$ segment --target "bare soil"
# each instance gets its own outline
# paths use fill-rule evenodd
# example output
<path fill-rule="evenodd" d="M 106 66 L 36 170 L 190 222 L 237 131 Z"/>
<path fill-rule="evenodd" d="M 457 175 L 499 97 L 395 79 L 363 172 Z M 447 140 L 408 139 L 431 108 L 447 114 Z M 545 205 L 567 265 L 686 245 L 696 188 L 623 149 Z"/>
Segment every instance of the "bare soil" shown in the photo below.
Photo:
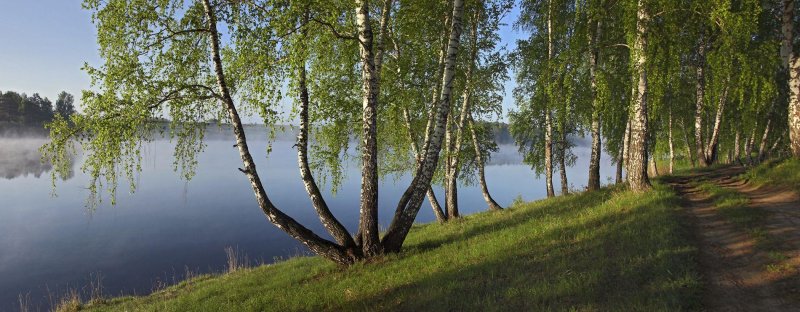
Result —
<path fill-rule="evenodd" d="M 797 273 L 800 268 L 800 198 L 793 190 L 775 187 L 754 187 L 738 177 L 746 170 L 738 165 L 686 176 L 669 177 L 665 179 L 682 197 L 684 207 L 693 228 L 699 253 L 698 261 L 706 286 L 702 304 L 706 311 L 800 311 L 800 278 Z M 708 181 L 744 194 L 750 200 L 747 208 L 764 210 L 768 213 L 760 226 L 767 232 L 770 239 L 769 248 L 757 246 L 755 238 L 747 230 L 728 221 L 719 213 L 710 197 L 692 184 L 698 181 Z"/>

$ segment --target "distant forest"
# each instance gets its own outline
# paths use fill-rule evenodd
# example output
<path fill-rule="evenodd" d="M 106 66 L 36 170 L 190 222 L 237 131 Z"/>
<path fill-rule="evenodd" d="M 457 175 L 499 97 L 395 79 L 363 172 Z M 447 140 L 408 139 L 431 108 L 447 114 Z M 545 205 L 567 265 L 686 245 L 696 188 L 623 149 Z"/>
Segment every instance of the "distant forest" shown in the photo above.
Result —
<path fill-rule="evenodd" d="M 23 93 L 19 93 L 12 91 L 0 92 L 0 132 L 15 131 L 22 131 L 27 132 L 32 131 L 43 130 L 45 124 L 51 121 L 57 116 L 67 118 L 75 113 L 74 102 L 74 96 L 66 92 L 61 92 L 54 103 L 46 97 L 41 97 L 37 92 L 30 96 Z"/>

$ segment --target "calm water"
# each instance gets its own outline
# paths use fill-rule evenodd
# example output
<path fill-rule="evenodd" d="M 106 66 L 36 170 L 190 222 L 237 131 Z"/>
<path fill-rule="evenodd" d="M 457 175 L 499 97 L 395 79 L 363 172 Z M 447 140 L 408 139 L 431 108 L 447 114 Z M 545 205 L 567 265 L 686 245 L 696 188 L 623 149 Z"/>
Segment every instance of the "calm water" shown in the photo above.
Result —
<path fill-rule="evenodd" d="M 29 297 L 33 307 L 46 307 L 48 294 L 59 295 L 69 288 L 82 290 L 93 277 L 100 276 L 105 295 L 144 294 L 182 278 L 187 270 L 197 273 L 224 271 L 226 262 L 225 247 L 235 246 L 253 262 L 268 262 L 307 253 L 302 246 L 268 222 L 257 206 L 247 179 L 236 169 L 242 165 L 231 139 L 218 138 L 208 141 L 206 151 L 200 155 L 197 175 L 187 183 L 172 171 L 172 144 L 166 139 L 145 145 L 143 170 L 136 178 L 138 189 L 132 195 L 124 183 L 120 185 L 116 206 L 109 206 L 107 200 L 90 215 L 85 208 L 87 177 L 79 171 L 81 157 L 77 156 L 74 175 L 56 183 L 56 197 L 52 197 L 53 189 L 49 174 L 50 166 L 40 164 L 37 149 L 46 140 L 0 138 L 0 310 L 17 309 L 19 294 Z M 268 158 L 258 157 L 256 162 L 268 193 L 278 207 L 319 233 L 325 233 L 312 209 L 298 174 L 294 141 L 283 140 L 273 143 L 273 151 Z M 486 170 L 489 188 L 500 205 L 507 206 L 519 195 L 526 201 L 545 197 L 543 178 L 537 179 L 528 166 L 523 164 L 515 146 L 502 145 Z M 327 195 L 326 200 L 338 218 L 352 231 L 356 229 L 360 180 L 357 166 L 349 166 L 347 177 L 336 195 Z M 388 226 L 397 200 L 408 185 L 410 177 L 383 180 L 380 187 L 380 225 Z M 485 210 L 486 206 L 477 186 L 467 186 L 459 190 L 460 210 L 466 214 Z M 579 161 L 567 173 L 574 187 L 585 187 L 589 150 L 579 144 L 575 151 Z M 614 171 L 608 156 L 604 154 L 601 171 L 604 184 Z M 416 222 L 431 222 L 434 218 L 427 201 L 421 210 Z M 265 143 L 252 142 L 251 151 L 265 151 Z M 443 201 L 441 188 L 436 192 Z"/>

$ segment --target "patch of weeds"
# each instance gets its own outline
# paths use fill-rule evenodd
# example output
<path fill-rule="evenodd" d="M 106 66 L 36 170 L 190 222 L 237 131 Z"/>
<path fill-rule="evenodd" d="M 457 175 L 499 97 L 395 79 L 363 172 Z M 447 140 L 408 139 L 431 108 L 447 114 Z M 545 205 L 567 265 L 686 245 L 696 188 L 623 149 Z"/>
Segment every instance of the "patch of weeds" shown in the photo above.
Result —
<path fill-rule="evenodd" d="M 773 261 L 779 262 L 784 261 L 789 259 L 790 257 L 783 253 L 778 251 L 770 251 L 767 256 Z"/>
<path fill-rule="evenodd" d="M 772 263 L 768 264 L 766 267 L 767 272 L 777 274 L 792 272 L 794 270 L 793 266 L 789 263 L 785 262 L 791 258 L 783 252 L 773 250 L 773 251 L 768 252 L 767 256 Z"/>
<path fill-rule="evenodd" d="M 766 271 L 770 273 L 777 274 L 791 272 L 794 270 L 791 264 L 787 263 L 771 263 L 773 264 L 768 264 L 766 267 Z"/>

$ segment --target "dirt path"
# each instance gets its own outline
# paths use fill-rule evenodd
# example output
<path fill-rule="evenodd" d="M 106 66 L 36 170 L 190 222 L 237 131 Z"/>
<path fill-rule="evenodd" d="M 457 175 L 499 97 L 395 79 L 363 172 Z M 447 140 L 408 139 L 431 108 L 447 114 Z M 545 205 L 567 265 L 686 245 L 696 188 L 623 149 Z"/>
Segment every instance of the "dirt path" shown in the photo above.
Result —
<path fill-rule="evenodd" d="M 752 187 L 736 177 L 745 171 L 740 167 L 726 167 L 714 171 L 699 173 L 689 176 L 672 177 L 664 180 L 674 188 L 683 199 L 683 205 L 692 223 L 699 250 L 699 262 L 706 286 L 706 291 L 703 297 L 703 307 L 709 311 L 800 311 L 800 278 L 797 273 L 800 266 L 800 200 L 796 193 L 785 189 Z M 726 220 L 716 209 L 711 199 L 692 184 L 699 181 L 709 181 L 737 191 L 751 199 L 748 208 L 764 210 L 768 212 L 763 225 L 769 237 L 775 239 L 769 250 L 757 248 L 755 239 L 744 229 Z"/>

